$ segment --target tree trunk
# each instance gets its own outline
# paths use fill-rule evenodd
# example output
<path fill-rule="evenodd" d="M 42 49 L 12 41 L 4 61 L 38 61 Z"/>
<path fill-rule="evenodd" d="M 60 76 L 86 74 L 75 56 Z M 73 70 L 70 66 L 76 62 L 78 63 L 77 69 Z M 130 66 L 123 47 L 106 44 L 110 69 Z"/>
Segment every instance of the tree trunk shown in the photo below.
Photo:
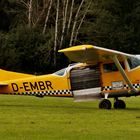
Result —
<path fill-rule="evenodd" d="M 50 12 L 52 5 L 52 1 L 54 0 L 50 0 L 50 2 L 49 6 L 45 20 L 45 22 L 43 30 L 43 34 L 45 34 L 46 30 L 47 24 L 49 18 Z"/>
<path fill-rule="evenodd" d="M 74 4 L 74 0 L 72 0 L 70 11 L 70 14 L 68 23 L 67 34 L 69 31 L 72 19 L 73 8 Z"/>
<path fill-rule="evenodd" d="M 32 19 L 31 21 L 32 11 L 32 0 L 29 0 L 29 7 L 28 11 L 29 9 L 28 14 L 28 25 L 30 29 L 32 21 Z"/>
<path fill-rule="evenodd" d="M 93 0 L 91 0 L 88 5 L 81 20 L 79 25 L 76 31 L 76 33 L 74 39 L 74 45 L 77 39 L 77 37 L 79 33 L 79 31 L 84 21 L 84 19 L 87 13 L 89 8 L 90 8 L 92 1 Z"/>
<path fill-rule="evenodd" d="M 73 26 L 71 34 L 71 38 L 70 41 L 69 46 L 72 46 L 74 35 L 75 30 L 76 26 L 79 13 L 82 6 L 84 2 L 84 0 L 82 0 L 80 4 L 76 14 L 75 17 Z"/>
<path fill-rule="evenodd" d="M 54 65 L 56 65 L 56 55 L 57 47 L 58 33 L 58 25 L 59 11 L 59 0 L 57 0 L 56 14 L 55 27 L 55 32 L 54 45 Z"/>
<path fill-rule="evenodd" d="M 61 49 L 63 42 L 65 30 L 66 26 L 67 16 L 68 2 L 68 0 L 66 0 L 66 4 L 65 2 L 63 9 L 64 10 L 63 15 L 63 23 L 62 32 L 60 44 L 60 49 Z"/>

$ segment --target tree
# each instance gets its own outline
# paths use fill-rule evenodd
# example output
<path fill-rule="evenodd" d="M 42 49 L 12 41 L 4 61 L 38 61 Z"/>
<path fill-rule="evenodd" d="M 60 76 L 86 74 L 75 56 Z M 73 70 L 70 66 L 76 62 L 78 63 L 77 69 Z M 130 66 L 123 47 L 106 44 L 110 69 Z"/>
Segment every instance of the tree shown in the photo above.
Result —
<path fill-rule="evenodd" d="M 140 41 L 137 39 L 139 32 L 139 26 L 137 23 L 139 22 L 140 16 L 138 13 L 140 12 L 139 9 L 139 1 L 133 0 L 122 0 L 124 1 L 118 0 L 114 0 L 108 1 L 104 0 L 100 0 L 97 4 L 98 9 L 96 13 L 93 17 L 94 21 L 94 22 L 91 26 L 92 30 L 92 34 L 91 32 L 89 33 L 91 37 L 88 38 L 90 39 L 93 44 L 98 45 L 104 47 L 110 48 L 123 51 L 130 53 L 136 53 L 137 49 L 140 45 Z M 93 5 L 94 10 L 96 8 L 95 6 L 97 5 Z M 92 20 L 92 18 L 90 18 L 87 20 Z M 128 48 L 131 48 L 131 51 L 129 51 L 130 49 Z"/>
<path fill-rule="evenodd" d="M 0 49 L 1 49 L 0 53 L 0 57 L 2 58 L 0 61 L 0 66 L 5 69 L 8 69 L 16 71 L 20 71 L 25 72 L 32 73 L 36 72 L 39 73 L 42 71 L 43 73 L 47 73 L 50 71 L 51 63 L 51 50 L 50 46 L 52 46 L 52 42 L 50 36 L 44 36 L 41 32 L 41 31 L 36 28 L 32 29 L 28 28 L 28 26 L 26 27 L 20 26 L 17 28 L 12 30 L 7 34 L 1 35 L 1 41 L 0 41 L 2 45 L 0 45 Z M 47 39 L 47 43 L 46 41 Z"/>
<path fill-rule="evenodd" d="M 8 0 L 1 0 L 0 3 L 0 22 L 1 20 L 0 25 L 0 30 L 3 31 L 8 31 L 9 29 L 10 24 L 9 21 L 10 23 L 10 18 L 8 14 L 8 8 L 9 4 Z"/>

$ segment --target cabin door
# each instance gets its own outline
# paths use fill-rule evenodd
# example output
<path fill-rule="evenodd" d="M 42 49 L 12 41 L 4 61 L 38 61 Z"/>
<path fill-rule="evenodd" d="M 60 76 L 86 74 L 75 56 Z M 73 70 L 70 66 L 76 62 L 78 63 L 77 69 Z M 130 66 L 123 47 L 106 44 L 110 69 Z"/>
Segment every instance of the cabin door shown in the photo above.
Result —
<path fill-rule="evenodd" d="M 97 66 L 88 67 L 80 68 L 82 67 L 72 69 L 70 73 L 71 87 L 71 88 L 73 92 L 75 102 L 76 101 L 81 101 L 94 100 L 98 98 L 98 99 L 101 98 L 101 94 L 100 96 L 101 90 L 101 76 L 100 69 L 99 65 L 95 65 Z"/>
<path fill-rule="evenodd" d="M 70 73 L 71 87 L 71 88 L 74 92 L 74 90 L 79 90 L 93 88 L 101 87 L 101 75 L 99 65 L 95 65 L 95 66 L 86 67 L 82 68 L 82 67 L 72 69 Z"/>

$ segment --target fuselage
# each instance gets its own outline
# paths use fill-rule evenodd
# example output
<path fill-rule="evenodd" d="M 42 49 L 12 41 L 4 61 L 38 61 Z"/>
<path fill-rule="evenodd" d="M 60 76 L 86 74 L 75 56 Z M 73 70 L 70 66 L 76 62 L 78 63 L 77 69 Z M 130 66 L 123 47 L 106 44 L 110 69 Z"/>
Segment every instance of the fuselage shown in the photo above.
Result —
<path fill-rule="evenodd" d="M 57 72 L 52 74 L 39 76 L 30 75 L 26 74 L 14 73 L 1 70 L 3 73 L 3 78 L 1 79 L 0 79 L 2 83 L 7 83 L 6 87 L 2 85 L 0 87 L 0 94 L 6 94 L 25 95 L 46 96 L 61 96 L 72 97 L 74 92 L 81 91 L 86 92 L 94 90 L 95 93 L 96 88 L 100 87 L 100 92 L 98 89 L 98 92 L 102 98 L 107 92 L 109 95 L 109 97 L 131 96 L 135 95 L 139 95 L 139 93 L 136 94 L 132 93 L 129 87 L 119 71 L 118 70 L 113 61 L 106 61 L 104 62 L 100 62 L 97 64 L 91 64 L 79 63 L 68 66 L 68 67 Z M 130 64 L 135 61 L 133 60 L 131 63 L 128 59 L 124 59 L 120 61 L 120 62 L 124 70 L 135 88 L 139 90 L 140 86 L 140 66 L 138 65 L 132 66 L 132 64 Z M 6 73 L 7 77 L 8 78 L 4 78 L 4 77 Z"/>

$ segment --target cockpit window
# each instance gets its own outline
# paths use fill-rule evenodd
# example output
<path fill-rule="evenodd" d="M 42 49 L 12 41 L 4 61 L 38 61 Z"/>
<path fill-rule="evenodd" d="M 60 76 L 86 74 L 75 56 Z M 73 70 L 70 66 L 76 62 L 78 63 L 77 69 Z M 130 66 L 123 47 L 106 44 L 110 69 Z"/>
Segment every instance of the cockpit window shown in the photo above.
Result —
<path fill-rule="evenodd" d="M 65 73 L 66 68 L 65 68 L 63 69 L 62 69 L 54 73 L 56 75 L 63 76 Z"/>
<path fill-rule="evenodd" d="M 140 66 L 140 56 L 135 56 L 137 57 L 130 57 L 127 59 L 130 69 L 133 69 L 139 66 Z"/>

